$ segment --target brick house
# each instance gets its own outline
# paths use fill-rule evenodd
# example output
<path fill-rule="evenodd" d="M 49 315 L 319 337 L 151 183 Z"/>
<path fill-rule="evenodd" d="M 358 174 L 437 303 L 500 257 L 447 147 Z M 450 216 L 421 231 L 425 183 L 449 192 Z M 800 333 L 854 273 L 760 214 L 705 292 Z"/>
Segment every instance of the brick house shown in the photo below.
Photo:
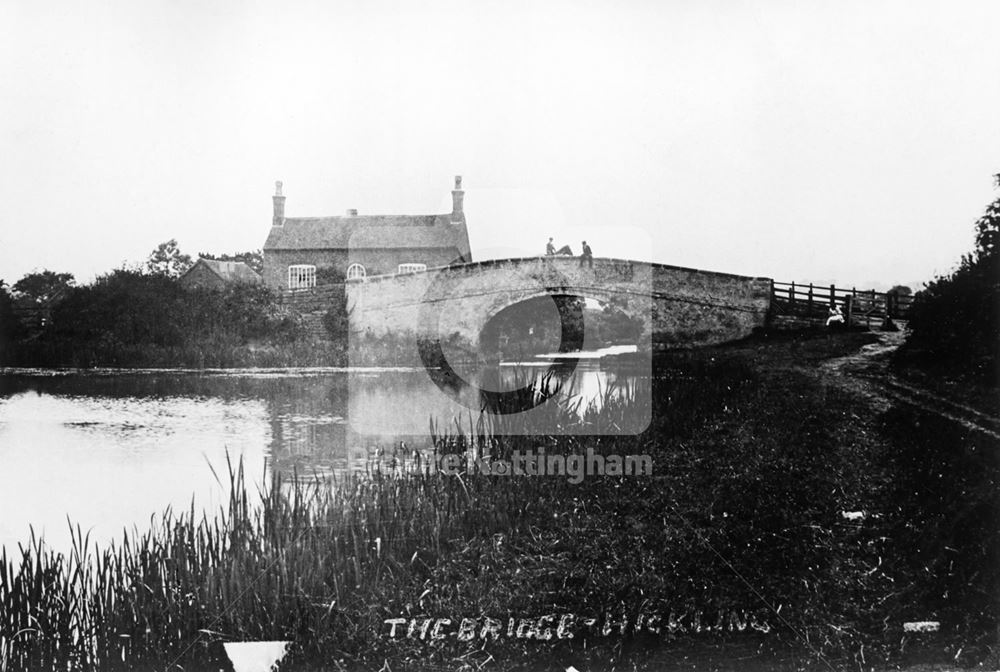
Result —
<path fill-rule="evenodd" d="M 411 272 L 472 260 L 464 212 L 461 176 L 455 176 L 452 213 L 432 215 L 359 215 L 356 210 L 348 210 L 345 216 L 315 217 L 284 217 L 285 197 L 281 192 L 282 182 L 276 182 L 276 192 L 273 198 L 273 217 L 271 229 L 263 248 L 263 278 L 266 286 L 278 289 L 306 289 L 315 286 L 317 269 L 333 268 L 349 279 L 375 275 Z"/>
<path fill-rule="evenodd" d="M 186 288 L 200 287 L 205 288 L 220 289 L 230 284 L 238 283 L 253 284 L 259 284 L 263 281 L 260 275 L 244 262 L 232 261 L 222 261 L 199 258 L 196 263 L 183 274 L 179 279 L 180 284 Z"/>

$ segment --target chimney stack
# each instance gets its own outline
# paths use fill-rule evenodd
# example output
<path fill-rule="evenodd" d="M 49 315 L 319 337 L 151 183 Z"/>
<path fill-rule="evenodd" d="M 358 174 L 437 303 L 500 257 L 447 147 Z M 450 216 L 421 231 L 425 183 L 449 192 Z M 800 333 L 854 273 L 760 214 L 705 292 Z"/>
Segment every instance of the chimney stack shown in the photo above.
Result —
<path fill-rule="evenodd" d="M 460 221 L 464 220 L 464 212 L 463 208 L 464 192 L 462 189 L 462 177 L 456 174 L 454 190 L 452 191 L 453 201 L 453 209 L 451 215 L 451 221 Z"/>
<path fill-rule="evenodd" d="M 275 193 L 272 198 L 273 202 L 273 215 L 272 226 L 283 226 L 285 219 L 284 212 L 285 198 L 282 194 L 282 181 L 275 181 Z"/>

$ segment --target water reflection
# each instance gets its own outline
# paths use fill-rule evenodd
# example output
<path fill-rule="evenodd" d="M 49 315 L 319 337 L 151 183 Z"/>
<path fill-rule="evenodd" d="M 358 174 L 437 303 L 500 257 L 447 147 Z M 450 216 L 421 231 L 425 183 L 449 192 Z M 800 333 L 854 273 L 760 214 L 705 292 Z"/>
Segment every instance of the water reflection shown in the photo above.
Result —
<path fill-rule="evenodd" d="M 226 502 L 227 459 L 243 461 L 248 483 L 262 484 L 276 471 L 288 478 L 368 469 L 375 455 L 385 464 L 431 451 L 428 429 L 431 416 L 450 426 L 474 422 L 474 398 L 465 407 L 439 392 L 424 370 L 343 371 L 312 370 L 197 372 L 169 371 L 76 373 L 8 372 L 0 376 L 0 460 L 6 477 L 0 492 L 0 543 L 12 549 L 29 538 L 29 524 L 55 547 L 66 548 L 69 542 L 67 516 L 101 543 L 120 536 L 121 528 L 147 528 L 151 517 L 169 506 L 177 510 L 197 509 L 213 511 Z M 596 397 L 622 376 L 591 362 L 563 380 L 562 395 L 588 400 Z M 499 374 L 509 382 L 523 381 L 525 368 L 502 367 Z M 456 395 L 466 394 L 459 384 Z"/>
<path fill-rule="evenodd" d="M 245 399 L 237 403 L 218 398 L 197 396 L 141 397 L 53 393 L 46 390 L 49 380 L 37 385 L 27 382 L 6 389 L 0 399 L 0 460 L 5 476 L 0 494 L 0 542 L 12 548 L 29 538 L 29 526 L 59 548 L 69 541 L 68 517 L 96 539 L 110 539 L 124 527 L 147 527 L 150 516 L 170 506 L 181 511 L 190 507 L 193 497 L 199 508 L 216 509 L 226 495 L 212 477 L 208 462 L 224 474 L 226 451 L 246 464 L 248 477 L 260 483 L 264 475 L 264 452 L 268 441 L 266 405 L 261 401 Z"/>

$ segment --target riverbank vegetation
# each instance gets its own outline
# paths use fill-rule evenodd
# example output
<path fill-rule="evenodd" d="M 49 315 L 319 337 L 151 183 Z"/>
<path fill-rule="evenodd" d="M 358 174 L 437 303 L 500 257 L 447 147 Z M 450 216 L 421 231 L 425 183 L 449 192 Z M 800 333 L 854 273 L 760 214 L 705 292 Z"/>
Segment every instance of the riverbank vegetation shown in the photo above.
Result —
<path fill-rule="evenodd" d="M 379 471 L 330 483 L 302 474 L 257 487 L 243 482 L 238 465 L 231 468 L 232 499 L 218 517 L 171 511 L 149 530 L 131 534 L 112 548 L 91 549 L 81 533 L 75 550 L 62 555 L 35 541 L 0 558 L 0 669 L 227 669 L 221 641 L 290 639 L 294 646 L 281 669 L 535 669 L 573 665 L 579 669 L 658 669 L 687 660 L 727 669 L 866 669 L 908 660 L 919 643 L 903 637 L 903 621 L 939 620 L 943 627 L 923 656 L 976 663 L 990 653 L 997 620 L 997 445 L 914 409 L 873 414 L 870 402 L 815 376 L 819 361 L 857 350 L 871 336 L 849 332 L 764 341 L 672 355 L 657 361 L 651 390 L 654 413 L 650 429 L 637 436 L 532 435 L 494 438 L 460 423 L 442 422 L 434 429 L 440 452 L 475 449 L 499 459 L 514 449 L 651 455 L 655 465 L 652 477 L 590 476 L 577 485 L 564 478 Z M 598 621 L 571 639 L 516 634 L 521 620 L 567 614 Z M 591 412 L 583 421 L 611 425 L 632 399 Z M 420 636 L 420 622 L 452 618 L 443 640 Z M 463 642 L 455 633 L 465 618 L 477 620 L 475 640 Z M 392 634 L 388 619 L 416 619 L 419 626 Z M 660 628 L 615 628 L 656 614 Z"/>
<path fill-rule="evenodd" d="M 67 287 L 35 329 L 24 328 L 4 345 L 3 366 L 64 367 L 128 367 L 132 368 L 321 365 L 341 353 L 330 343 L 320 348 L 303 334 L 299 317 L 280 304 L 276 293 L 259 285 L 233 284 L 220 289 L 185 288 L 170 276 L 119 269 L 86 285 Z"/>
<path fill-rule="evenodd" d="M 144 264 L 120 268 L 100 276 L 90 283 L 78 284 L 72 274 L 43 271 L 29 273 L 9 287 L 0 281 L 0 366 L 16 367 L 205 368 L 314 366 L 338 366 L 346 363 L 346 307 L 343 300 L 332 300 L 327 311 L 312 324 L 306 316 L 286 304 L 279 292 L 258 284 L 229 283 L 217 288 L 187 287 L 178 279 L 193 262 L 172 239 L 158 246 Z M 200 254 L 204 258 L 245 262 L 259 273 L 261 262 L 259 251 L 227 255 Z M 318 278 L 323 283 L 342 290 L 343 276 L 327 273 Z M 331 291 L 330 297 L 342 296 L 343 292 Z"/>

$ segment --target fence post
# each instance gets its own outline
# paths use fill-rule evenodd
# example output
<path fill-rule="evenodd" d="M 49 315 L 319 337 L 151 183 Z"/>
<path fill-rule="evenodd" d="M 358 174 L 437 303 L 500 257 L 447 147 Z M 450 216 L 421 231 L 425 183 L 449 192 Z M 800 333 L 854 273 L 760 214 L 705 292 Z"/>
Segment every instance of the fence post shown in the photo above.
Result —
<path fill-rule="evenodd" d="M 882 324 L 882 329 L 886 331 L 896 331 L 898 329 L 893 320 L 893 316 L 895 315 L 897 308 L 898 297 L 896 293 L 892 292 L 888 292 L 884 294 L 885 298 L 885 317 Z"/>
<path fill-rule="evenodd" d="M 866 314 L 867 316 L 866 325 L 870 330 L 870 321 L 871 315 L 875 307 L 875 303 L 876 299 L 875 290 L 871 289 L 870 291 L 869 308 Z"/>
<path fill-rule="evenodd" d="M 807 314 L 812 317 L 813 311 L 813 304 L 814 296 L 813 283 L 810 283 L 808 293 L 808 305 Z"/>
<path fill-rule="evenodd" d="M 788 290 L 788 298 L 790 304 L 794 303 L 795 299 L 794 295 L 795 289 L 795 284 L 793 280 Z"/>
<path fill-rule="evenodd" d="M 853 295 L 847 295 L 844 300 L 845 306 L 844 315 L 845 313 L 845 326 L 850 327 L 852 318 L 853 310 Z"/>

